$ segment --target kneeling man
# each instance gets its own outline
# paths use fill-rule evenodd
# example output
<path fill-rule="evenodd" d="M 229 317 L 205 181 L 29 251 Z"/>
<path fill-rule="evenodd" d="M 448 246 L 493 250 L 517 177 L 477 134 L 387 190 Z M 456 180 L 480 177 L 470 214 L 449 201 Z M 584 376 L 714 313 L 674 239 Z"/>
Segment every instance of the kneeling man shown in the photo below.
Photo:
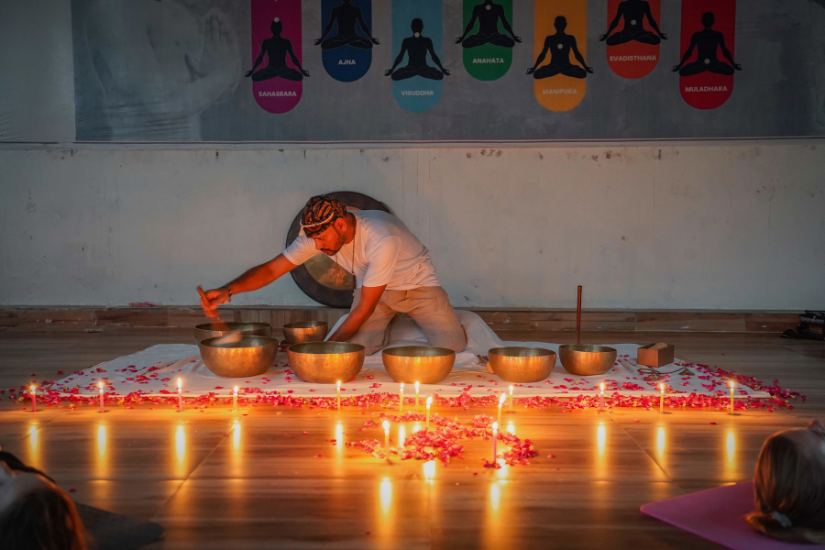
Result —
<path fill-rule="evenodd" d="M 300 236 L 281 254 L 269 262 L 253 268 L 224 286 L 206 292 L 201 304 L 208 315 L 213 315 L 216 308 L 236 294 L 257 290 L 269 284 L 319 253 L 327 254 L 340 266 L 354 275 L 357 281 L 351 313 L 329 340 L 342 342 L 346 341 L 363 345 L 368 356 L 387 345 L 389 323 L 397 313 L 407 313 L 423 329 L 431 345 L 461 352 L 466 346 L 466 336 L 446 293 L 440 285 L 427 249 L 396 216 L 380 211 L 348 211 L 342 202 L 327 196 L 317 196 L 310 199 L 302 211 L 302 224 L 306 236 Z"/>

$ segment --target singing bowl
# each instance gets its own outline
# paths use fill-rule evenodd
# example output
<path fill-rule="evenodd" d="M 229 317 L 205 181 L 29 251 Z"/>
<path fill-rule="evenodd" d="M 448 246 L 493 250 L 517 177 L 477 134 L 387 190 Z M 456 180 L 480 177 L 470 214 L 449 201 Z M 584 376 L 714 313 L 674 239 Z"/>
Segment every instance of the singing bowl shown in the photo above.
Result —
<path fill-rule="evenodd" d="M 556 352 L 541 348 L 517 347 L 501 347 L 490 349 L 488 353 L 489 363 L 494 373 L 505 381 L 519 383 L 536 382 L 546 379 L 556 364 Z"/>
<path fill-rule="evenodd" d="M 573 375 L 583 376 L 602 375 L 609 371 L 613 366 L 616 360 L 617 354 L 617 350 L 610 347 L 594 345 L 572 344 L 560 346 L 560 360 L 564 368 Z"/>
<path fill-rule="evenodd" d="M 229 378 L 238 378 L 254 376 L 262 374 L 268 370 L 275 360 L 278 350 L 278 340 L 267 336 L 251 335 L 244 335 L 238 342 L 220 342 L 221 337 L 205 339 L 199 343 L 199 347 L 202 360 L 208 369 L 218 376 Z"/>
<path fill-rule="evenodd" d="M 209 323 L 198 325 L 194 327 L 194 334 L 197 344 L 209 338 L 215 338 L 227 335 L 233 333 L 240 333 L 245 336 L 247 335 L 272 336 L 272 328 L 269 323 L 253 322 L 230 322 L 228 323 Z M 225 330 L 220 330 L 216 328 L 220 325 L 225 325 Z"/>
<path fill-rule="evenodd" d="M 283 327 L 284 338 L 287 343 L 291 345 L 310 342 L 316 342 L 323 341 L 328 332 L 328 323 L 320 321 L 309 321 L 307 322 L 300 322 L 288 324 Z"/>
<path fill-rule="evenodd" d="M 289 364 L 299 379 L 306 382 L 332 384 L 339 381 L 343 383 L 349 381 L 360 372 L 364 362 L 365 354 L 365 346 L 343 342 L 309 342 L 290 346 L 287 351 Z"/>
<path fill-rule="evenodd" d="M 385 368 L 395 381 L 405 383 L 412 384 L 417 381 L 423 384 L 435 384 L 446 378 L 453 368 L 455 361 L 455 352 L 447 348 L 424 346 L 402 346 L 383 350 L 382 358 Z"/>

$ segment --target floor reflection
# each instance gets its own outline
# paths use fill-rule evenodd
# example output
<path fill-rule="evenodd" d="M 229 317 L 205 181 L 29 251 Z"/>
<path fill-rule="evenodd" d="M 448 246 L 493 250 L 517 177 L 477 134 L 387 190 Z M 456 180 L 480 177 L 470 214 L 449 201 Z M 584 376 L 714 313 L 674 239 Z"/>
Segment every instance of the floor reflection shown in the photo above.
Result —
<path fill-rule="evenodd" d="M 601 424 L 597 427 L 596 448 L 596 472 L 598 477 L 603 479 L 606 475 L 607 469 L 606 444 L 607 437 L 605 424 Z"/>
<path fill-rule="evenodd" d="M 660 426 L 657 430 L 656 443 L 656 447 L 657 459 L 661 467 L 665 465 L 666 439 L 666 434 L 664 426 Z"/>
<path fill-rule="evenodd" d="M 106 478 L 109 474 L 108 445 L 108 441 L 107 426 L 103 424 L 99 424 L 97 430 L 96 444 L 97 442 L 96 463 L 97 477 Z"/>
<path fill-rule="evenodd" d="M 185 427 L 182 425 L 178 425 L 175 432 L 175 467 L 176 475 L 180 478 L 185 477 L 187 473 L 186 466 L 186 436 Z"/>
<path fill-rule="evenodd" d="M 725 446 L 725 463 L 726 477 L 729 480 L 735 478 L 737 470 L 736 439 L 735 430 L 731 428 L 726 429 Z"/>

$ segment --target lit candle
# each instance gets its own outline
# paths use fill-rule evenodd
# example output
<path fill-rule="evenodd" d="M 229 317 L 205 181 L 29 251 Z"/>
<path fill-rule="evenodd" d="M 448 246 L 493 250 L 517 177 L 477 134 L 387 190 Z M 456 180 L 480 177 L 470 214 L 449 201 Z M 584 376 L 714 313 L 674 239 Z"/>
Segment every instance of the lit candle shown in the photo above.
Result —
<path fill-rule="evenodd" d="M 384 445 L 385 449 L 389 449 L 389 437 L 390 423 L 386 420 L 383 421 L 383 426 L 385 434 L 385 440 Z"/>
<path fill-rule="evenodd" d="M 506 396 L 503 392 L 500 396 L 498 406 L 498 424 L 499 422 L 500 424 L 501 420 L 502 407 L 505 400 Z"/>
<path fill-rule="evenodd" d="M 99 404 L 100 408 L 99 413 L 103 413 L 104 411 L 104 397 L 103 382 L 99 380 L 98 384 L 99 390 Z"/>
<path fill-rule="evenodd" d="M 427 397 L 426 404 L 426 425 L 427 429 L 429 429 L 430 409 L 432 402 L 433 399 L 431 395 Z"/>
<path fill-rule="evenodd" d="M 664 383 L 660 383 L 660 414 L 664 414 Z"/>
<path fill-rule="evenodd" d="M 404 399 L 404 382 L 400 383 L 400 392 L 399 401 L 400 413 L 403 413 Z"/>
<path fill-rule="evenodd" d="M 514 386 L 510 384 L 509 389 L 509 413 L 513 413 L 513 398 Z"/>
<path fill-rule="evenodd" d="M 415 405 L 416 411 L 419 407 L 419 391 L 420 385 L 418 381 L 416 381 L 415 384 L 415 391 L 416 395 L 415 400 Z"/>
<path fill-rule="evenodd" d="M 31 385 L 30 388 L 30 395 L 32 402 L 32 412 L 35 413 L 36 411 L 36 390 L 35 385 Z"/>
<path fill-rule="evenodd" d="M 339 411 L 341 408 L 341 380 L 337 381 L 337 407 Z"/>
<path fill-rule="evenodd" d="M 603 381 L 600 385 L 600 412 L 604 412 L 604 384 Z"/>
<path fill-rule="evenodd" d="M 233 399 L 233 410 L 236 411 L 238 410 L 238 386 L 234 386 Z"/>
<path fill-rule="evenodd" d="M 178 396 L 178 412 L 183 412 L 182 391 L 182 381 L 180 377 L 179 376 L 177 380 Z"/>
<path fill-rule="evenodd" d="M 498 426 L 499 426 L 498 422 L 494 422 L 492 426 L 493 450 L 493 463 L 495 464 L 497 460 L 497 444 Z"/>
<path fill-rule="evenodd" d="M 734 414 L 734 387 L 735 383 L 732 381 L 729 382 L 730 390 L 730 414 Z"/>

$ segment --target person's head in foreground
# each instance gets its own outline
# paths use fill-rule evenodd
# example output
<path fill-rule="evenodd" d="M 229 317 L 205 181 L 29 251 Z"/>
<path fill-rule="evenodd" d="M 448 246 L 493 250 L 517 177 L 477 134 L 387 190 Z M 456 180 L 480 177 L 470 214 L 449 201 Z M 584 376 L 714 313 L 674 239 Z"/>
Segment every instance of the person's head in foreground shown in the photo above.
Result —
<path fill-rule="evenodd" d="M 72 500 L 53 481 L 34 471 L 11 469 L 5 461 L 0 460 L 0 548 L 19 550 L 86 550 L 83 526 Z"/>
<path fill-rule="evenodd" d="M 350 222 L 346 207 L 344 203 L 332 197 L 324 195 L 320 195 L 311 198 L 304 207 L 301 217 L 301 226 L 307 237 L 312 238 L 315 242 L 317 250 L 328 255 L 335 255 L 345 243 L 346 235 Z"/>
<path fill-rule="evenodd" d="M 779 432 L 766 439 L 759 455 L 754 476 L 755 499 L 758 511 L 749 515 L 746 519 L 753 528 L 770 537 L 784 541 L 825 544 L 825 427 L 821 422 L 814 420 L 807 429 L 796 429 Z"/>

